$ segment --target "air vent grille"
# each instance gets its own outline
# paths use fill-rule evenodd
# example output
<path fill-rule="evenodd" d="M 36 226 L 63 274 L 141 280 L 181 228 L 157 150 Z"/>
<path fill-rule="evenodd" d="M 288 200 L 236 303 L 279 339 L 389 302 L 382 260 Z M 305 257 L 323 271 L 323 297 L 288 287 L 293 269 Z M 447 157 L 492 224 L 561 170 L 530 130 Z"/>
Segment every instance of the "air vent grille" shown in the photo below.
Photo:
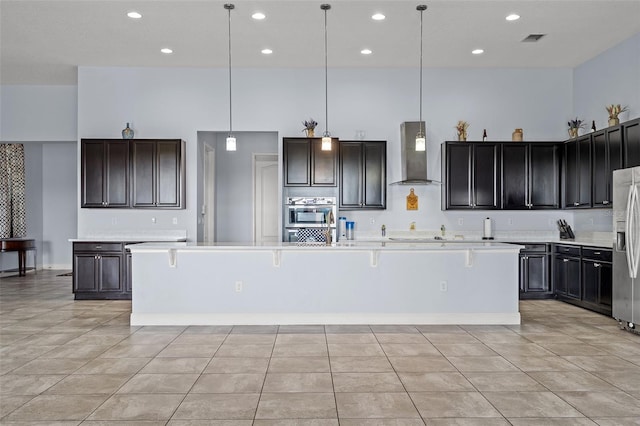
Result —
<path fill-rule="evenodd" d="M 546 35 L 544 34 L 530 34 L 521 41 L 524 42 L 537 42 Z"/>

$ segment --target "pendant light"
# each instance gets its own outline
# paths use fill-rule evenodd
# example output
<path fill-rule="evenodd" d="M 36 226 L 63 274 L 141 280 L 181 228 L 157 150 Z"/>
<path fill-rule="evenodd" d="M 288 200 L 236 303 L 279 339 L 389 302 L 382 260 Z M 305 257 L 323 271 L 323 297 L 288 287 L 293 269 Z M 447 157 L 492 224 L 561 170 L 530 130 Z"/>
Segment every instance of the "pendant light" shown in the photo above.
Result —
<path fill-rule="evenodd" d="M 420 12 L 420 80 L 419 88 L 420 92 L 419 94 L 420 102 L 419 125 L 420 127 L 415 140 L 415 151 L 426 151 L 426 138 L 425 133 L 423 128 L 422 113 L 422 104 L 423 82 L 423 12 L 427 9 L 427 5 L 419 5 L 415 8 Z"/>
<path fill-rule="evenodd" d="M 321 145 L 321 150 L 326 151 L 331 151 L 332 147 L 332 141 L 331 136 L 328 130 L 328 89 L 327 50 L 327 11 L 331 9 L 331 5 L 327 4 L 323 4 L 319 7 L 324 11 L 324 39 L 325 73 L 325 130 L 323 134 Z"/>
<path fill-rule="evenodd" d="M 234 4 L 224 4 L 224 8 L 228 11 L 228 69 L 229 91 L 229 133 L 226 139 L 226 151 L 236 151 L 236 139 L 232 133 L 232 85 L 231 62 L 231 11 L 235 8 Z"/>

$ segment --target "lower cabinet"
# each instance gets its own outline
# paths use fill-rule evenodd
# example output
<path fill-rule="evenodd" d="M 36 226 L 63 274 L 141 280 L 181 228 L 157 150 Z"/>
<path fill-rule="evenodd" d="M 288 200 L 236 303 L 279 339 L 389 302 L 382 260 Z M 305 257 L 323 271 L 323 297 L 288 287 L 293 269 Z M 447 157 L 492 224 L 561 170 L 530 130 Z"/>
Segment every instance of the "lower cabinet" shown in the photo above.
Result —
<path fill-rule="evenodd" d="M 519 271 L 520 291 L 520 299 L 529 299 L 552 298 L 554 295 L 551 284 L 551 279 L 550 274 L 551 264 L 550 244 L 524 244 L 525 248 L 521 250 L 520 255 Z"/>
<path fill-rule="evenodd" d="M 558 244 L 554 244 L 553 281 L 556 297 L 560 300 L 597 312 L 610 316 L 612 312 L 612 266 L 611 262 L 612 250 L 607 248 L 586 247 Z"/>
<path fill-rule="evenodd" d="M 73 291 L 77 300 L 98 299 L 131 299 L 130 271 L 130 259 L 125 254 L 124 243 L 120 242 L 73 242 Z"/>

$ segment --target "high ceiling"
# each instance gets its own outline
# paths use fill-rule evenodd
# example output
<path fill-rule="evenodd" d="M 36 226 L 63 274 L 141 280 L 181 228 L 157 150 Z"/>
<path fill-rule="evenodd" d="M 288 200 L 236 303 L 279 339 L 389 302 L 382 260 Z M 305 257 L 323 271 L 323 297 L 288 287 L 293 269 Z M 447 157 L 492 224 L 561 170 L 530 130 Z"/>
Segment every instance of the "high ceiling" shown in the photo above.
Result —
<path fill-rule="evenodd" d="M 408 1 L 328 0 L 332 7 L 328 14 L 328 67 L 417 67 L 419 59 L 419 32 L 420 14 L 415 8 L 423 2 L 429 8 L 424 14 L 424 67 L 575 67 L 640 31 L 640 0 L 526 0 L 422 0 Z M 0 83 L 5 84 L 77 84 L 77 66 L 162 67 L 226 67 L 228 59 L 228 16 L 222 1 L 206 0 L 75 0 L 0 0 Z M 237 0 L 232 13 L 232 62 L 234 67 L 324 67 L 324 19 L 319 0 L 252 1 Z M 538 42 L 529 44 L 521 41 L 530 34 L 547 34 Z M 144 17 L 135 21 L 125 15 L 132 10 L 140 12 Z M 266 19 L 258 22 L 250 17 L 257 10 L 266 14 Z M 522 18 L 508 23 L 504 17 L 514 11 Z M 387 16 L 382 22 L 370 18 L 377 11 Z M 159 51 L 164 47 L 171 47 L 175 53 L 166 56 Z M 484 48 L 484 55 L 472 55 L 471 50 Z M 259 52 L 268 47 L 274 51 L 270 56 Z M 359 52 L 367 47 L 374 52 L 365 56 Z"/>

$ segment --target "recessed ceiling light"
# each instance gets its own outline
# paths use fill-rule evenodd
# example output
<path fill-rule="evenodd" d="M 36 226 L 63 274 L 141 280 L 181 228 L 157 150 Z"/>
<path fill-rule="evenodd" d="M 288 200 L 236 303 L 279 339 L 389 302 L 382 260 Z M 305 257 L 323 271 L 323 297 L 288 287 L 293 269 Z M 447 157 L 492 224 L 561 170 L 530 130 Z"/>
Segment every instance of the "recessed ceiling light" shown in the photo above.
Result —
<path fill-rule="evenodd" d="M 520 19 L 520 15 L 514 13 L 507 15 L 505 19 L 508 21 L 514 21 Z"/>
<path fill-rule="evenodd" d="M 134 19 L 138 19 L 142 18 L 142 16 L 139 12 L 135 11 L 131 11 L 127 13 L 127 15 L 128 17 Z"/>
<path fill-rule="evenodd" d="M 474 49 L 471 53 L 475 55 L 479 55 L 485 52 L 484 51 L 483 49 Z"/>
<path fill-rule="evenodd" d="M 172 54 L 173 52 L 173 50 L 169 48 L 162 48 L 161 51 L 162 53 L 167 54 Z"/>
<path fill-rule="evenodd" d="M 384 14 L 378 13 L 375 14 L 371 16 L 372 19 L 378 21 L 384 20 L 386 18 Z"/>
<path fill-rule="evenodd" d="M 252 18 L 256 20 L 262 20 L 266 18 L 266 15 L 264 13 L 260 12 L 254 12 L 256 13 L 252 14 Z"/>
<path fill-rule="evenodd" d="M 266 48 L 264 49 L 262 49 L 261 52 L 263 54 L 268 55 L 273 53 L 272 49 Z"/>
<path fill-rule="evenodd" d="M 372 54 L 372 51 L 369 49 L 362 49 L 360 53 L 364 55 L 368 55 Z"/>

